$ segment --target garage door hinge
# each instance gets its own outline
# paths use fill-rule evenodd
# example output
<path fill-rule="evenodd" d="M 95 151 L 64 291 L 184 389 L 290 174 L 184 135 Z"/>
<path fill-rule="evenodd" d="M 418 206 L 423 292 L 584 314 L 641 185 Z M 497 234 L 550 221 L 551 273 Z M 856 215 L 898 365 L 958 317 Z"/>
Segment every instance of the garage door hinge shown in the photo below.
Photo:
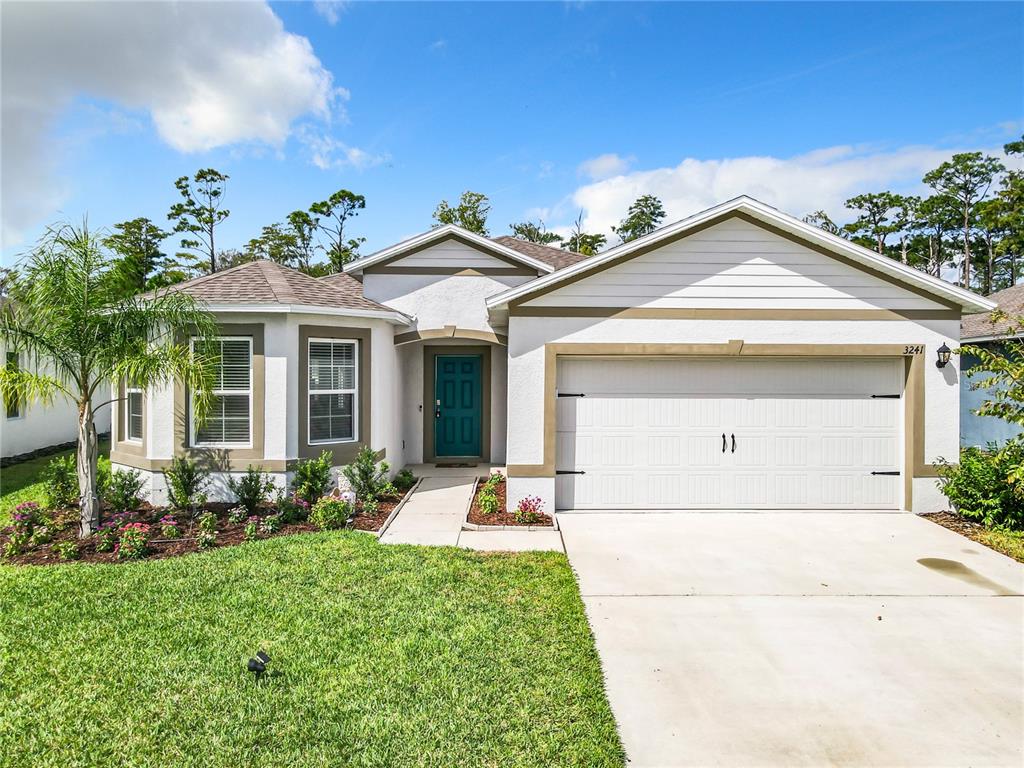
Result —
<path fill-rule="evenodd" d="M 556 397 L 585 397 L 586 395 L 582 393 L 568 393 L 558 392 Z"/>
<path fill-rule="evenodd" d="M 585 471 L 579 470 L 572 471 L 570 470 L 556 470 L 555 475 L 582 475 L 586 474 Z"/>
<path fill-rule="evenodd" d="M 901 471 L 873 471 L 869 474 L 876 475 L 897 476 L 901 475 Z"/>
<path fill-rule="evenodd" d="M 901 395 L 899 394 L 884 394 L 880 395 L 876 394 L 869 396 L 873 399 L 900 399 Z"/>

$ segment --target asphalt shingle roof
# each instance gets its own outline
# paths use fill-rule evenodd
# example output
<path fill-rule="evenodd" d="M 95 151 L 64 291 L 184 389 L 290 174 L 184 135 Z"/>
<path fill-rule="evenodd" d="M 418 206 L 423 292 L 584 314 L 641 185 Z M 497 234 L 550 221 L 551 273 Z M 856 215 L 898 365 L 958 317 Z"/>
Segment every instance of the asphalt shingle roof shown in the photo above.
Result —
<path fill-rule="evenodd" d="M 1005 334 L 1010 326 L 1019 324 L 1018 318 L 1024 316 L 1024 283 L 992 294 L 986 297 L 998 304 L 1000 310 L 1009 315 L 1009 319 L 992 324 L 990 313 L 984 313 L 964 315 L 961 324 L 961 338 L 966 339 L 978 337 L 999 336 Z"/>
<path fill-rule="evenodd" d="M 318 279 L 272 261 L 260 260 L 247 263 L 172 286 L 169 290 L 184 291 L 199 301 L 212 304 L 240 304 L 305 305 L 325 308 L 394 311 L 390 308 L 365 298 L 362 294 L 362 284 L 347 275 L 332 275 L 326 278 Z"/>
<path fill-rule="evenodd" d="M 526 241 L 512 236 L 505 235 L 493 238 L 493 241 L 551 266 L 557 271 L 587 258 L 587 256 L 569 251 Z"/>

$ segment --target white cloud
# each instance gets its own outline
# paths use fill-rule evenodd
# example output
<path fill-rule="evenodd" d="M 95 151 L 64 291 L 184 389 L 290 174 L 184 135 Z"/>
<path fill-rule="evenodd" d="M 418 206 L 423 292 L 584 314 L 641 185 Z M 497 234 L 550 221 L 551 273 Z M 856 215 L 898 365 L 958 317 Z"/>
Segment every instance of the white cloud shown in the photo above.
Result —
<path fill-rule="evenodd" d="M 623 174 L 627 172 L 634 158 L 630 157 L 625 158 L 613 153 L 606 153 L 584 161 L 577 168 L 579 175 L 588 177 L 593 181 L 598 181 Z"/>
<path fill-rule="evenodd" d="M 35 3 L 3 3 L 2 9 L 2 64 L 3 244 L 12 246 L 26 229 L 53 214 L 65 194 L 59 172 L 63 157 L 53 135 L 54 125 L 78 97 L 113 104 L 118 109 L 149 115 L 160 139 L 180 152 L 196 152 L 244 142 L 281 147 L 298 118 L 310 115 L 327 123 L 346 92 L 336 87 L 306 38 L 287 32 L 280 20 L 265 3 Z"/>
<path fill-rule="evenodd" d="M 943 148 L 926 146 L 910 146 L 893 150 L 837 145 L 788 158 L 753 156 L 705 160 L 686 158 L 676 166 L 636 171 L 581 186 L 571 196 L 572 210 L 583 210 L 585 214 L 583 225 L 587 231 L 609 233 L 612 225 L 619 222 L 632 202 L 642 194 L 654 194 L 663 201 L 668 221 L 677 220 L 742 194 L 746 194 L 798 217 L 822 208 L 841 221 L 847 218 L 842 201 L 862 192 L 889 190 L 905 194 L 924 192 L 921 176 L 957 152 L 981 150 L 994 155 L 1002 155 L 1000 147 Z"/>
<path fill-rule="evenodd" d="M 429 50 L 434 51 L 441 51 L 446 48 L 448 43 L 446 39 L 437 39 L 428 46 Z"/>
<path fill-rule="evenodd" d="M 391 158 L 387 155 L 369 152 L 349 145 L 342 141 L 322 132 L 304 126 L 298 135 L 299 140 L 307 149 L 311 163 L 322 170 L 328 170 L 334 168 L 349 167 L 362 170 L 385 163 Z"/>
<path fill-rule="evenodd" d="M 345 0 L 314 0 L 314 10 L 332 26 L 336 25 L 349 3 Z"/>

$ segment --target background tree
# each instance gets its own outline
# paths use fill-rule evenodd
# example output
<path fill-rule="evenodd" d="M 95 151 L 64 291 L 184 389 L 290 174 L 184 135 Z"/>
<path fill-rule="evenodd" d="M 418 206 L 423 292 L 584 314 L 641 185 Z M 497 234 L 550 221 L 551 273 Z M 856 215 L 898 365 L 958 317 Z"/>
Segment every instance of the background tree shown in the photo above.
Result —
<path fill-rule="evenodd" d="M 161 243 L 171 234 L 162 230 L 147 218 L 140 217 L 113 225 L 116 232 L 105 239 L 103 244 L 119 256 L 120 260 L 115 269 L 119 279 L 129 293 L 141 292 L 149 288 L 166 285 L 186 279 L 186 273 L 180 267 L 175 259 L 169 258 L 161 249 Z"/>
<path fill-rule="evenodd" d="M 486 222 L 491 209 L 488 198 L 484 194 L 466 190 L 461 196 L 458 205 L 452 207 L 446 200 L 442 200 L 438 205 L 433 214 L 435 226 L 454 225 L 483 236 L 488 236 Z"/>
<path fill-rule="evenodd" d="M 263 227 L 259 237 L 251 239 L 246 246 L 246 252 L 253 260 L 260 259 L 268 259 L 283 265 L 291 266 L 298 261 L 298 247 L 295 235 L 281 224 L 277 223 Z"/>
<path fill-rule="evenodd" d="M 915 230 L 923 235 L 925 251 L 922 255 L 922 260 L 926 267 L 925 271 L 937 277 L 941 277 L 942 268 L 951 262 L 947 247 L 949 233 L 957 227 L 957 215 L 956 202 L 945 195 L 938 194 L 923 199 L 918 207 L 918 218 L 915 224 Z"/>
<path fill-rule="evenodd" d="M 319 227 L 319 218 L 305 211 L 297 210 L 287 216 L 288 231 L 294 241 L 294 251 L 297 268 L 309 274 L 312 270 L 318 247 L 315 237 Z"/>
<path fill-rule="evenodd" d="M 820 209 L 802 218 L 804 222 L 817 227 L 831 234 L 845 238 L 848 238 L 849 234 L 844 228 L 839 225 L 823 210 Z"/>
<path fill-rule="evenodd" d="M 560 243 L 564 240 L 561 236 L 553 232 L 548 231 L 542 220 L 537 224 L 527 221 L 509 225 L 514 237 L 526 241 L 546 245 L 550 245 L 554 243 Z"/>
<path fill-rule="evenodd" d="M 185 253 L 179 254 L 182 258 L 205 259 L 211 273 L 217 271 L 215 236 L 216 227 L 230 215 L 230 211 L 222 208 L 225 186 L 229 176 L 209 168 L 198 171 L 191 181 L 186 175 L 176 180 L 175 185 L 184 200 L 172 205 L 167 218 L 175 223 L 174 232 L 187 234 L 180 242 Z"/>
<path fill-rule="evenodd" d="M 901 197 L 889 192 L 859 194 L 846 200 L 845 207 L 858 213 L 857 219 L 843 227 L 851 234 L 854 242 L 876 250 L 880 255 L 885 255 L 885 241 L 888 235 L 898 232 L 898 228 L 891 218 L 894 211 L 901 203 Z"/>
<path fill-rule="evenodd" d="M 600 234 L 593 234 L 585 233 L 582 229 L 582 210 L 574 223 L 569 236 L 565 241 L 564 247 L 569 251 L 588 256 L 596 254 L 607 241 L 606 235 Z"/>
<path fill-rule="evenodd" d="M 976 225 L 978 203 L 984 200 L 996 176 L 1005 169 L 997 159 L 989 156 L 983 156 L 981 152 L 955 153 L 952 158 L 924 176 L 922 180 L 937 192 L 956 202 L 960 216 L 962 242 L 961 281 L 964 287 L 971 288 L 971 248 L 972 230 Z"/>
<path fill-rule="evenodd" d="M 178 291 L 158 291 L 150 295 L 126 296 L 111 274 L 117 260 L 102 247 L 102 240 L 86 228 L 63 225 L 50 229 L 15 275 L 10 287 L 10 299 L 0 310 L 0 339 L 21 356 L 18 370 L 0 368 L 0 400 L 51 402 L 55 396 L 65 396 L 78 406 L 77 470 L 80 494 L 80 533 L 83 538 L 93 533 L 101 520 L 96 481 L 98 452 L 94 410 L 111 402 L 94 405 L 94 400 L 109 393 L 111 385 L 126 380 L 146 389 L 174 378 L 188 387 L 201 419 L 209 407 L 215 360 L 191 355 L 185 337 L 211 338 L 217 331 L 212 316 L 198 308 L 190 297 Z"/>
<path fill-rule="evenodd" d="M 662 203 L 656 196 L 647 194 L 637 198 L 629 208 L 626 216 L 617 227 L 613 226 L 612 231 L 625 243 L 643 236 L 657 229 L 666 215 Z"/>
<path fill-rule="evenodd" d="M 318 217 L 318 227 L 328 240 L 325 250 L 334 272 L 341 272 L 344 265 L 358 257 L 358 249 L 366 238 L 345 238 L 345 228 L 349 219 L 359 214 L 366 206 L 365 197 L 342 188 L 333 194 L 326 200 L 314 203 L 310 207 L 310 213 Z"/>

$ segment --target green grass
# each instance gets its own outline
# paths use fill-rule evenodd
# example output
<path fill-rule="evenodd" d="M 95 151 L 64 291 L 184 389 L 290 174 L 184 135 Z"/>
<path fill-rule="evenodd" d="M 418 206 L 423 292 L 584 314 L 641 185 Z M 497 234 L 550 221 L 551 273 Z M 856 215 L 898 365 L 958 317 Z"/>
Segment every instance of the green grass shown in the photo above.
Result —
<path fill-rule="evenodd" d="M 66 451 L 28 460 L 11 466 L 0 469 L 0 527 L 7 525 L 10 512 L 17 504 L 28 501 L 45 502 L 45 495 L 43 485 L 39 478 L 43 470 L 54 457 L 73 454 L 73 448 Z M 99 455 L 104 456 L 109 455 L 109 440 L 100 440 L 99 445 Z"/>
<path fill-rule="evenodd" d="M 1020 562 L 1024 563 L 1024 531 L 1010 531 L 995 529 L 987 529 L 978 533 L 979 540 L 987 546 Z"/>
<path fill-rule="evenodd" d="M 564 555 L 550 553 L 482 554 L 448 548 L 384 547 L 367 533 L 335 532 L 283 537 L 181 558 L 117 566 L 76 564 L 32 568 L 0 567 L 0 766 L 601 766 L 622 765 L 623 755 L 604 692 L 599 662 L 572 572 Z M 256 685 L 243 667 L 248 657 L 263 647 L 279 675 Z"/>

